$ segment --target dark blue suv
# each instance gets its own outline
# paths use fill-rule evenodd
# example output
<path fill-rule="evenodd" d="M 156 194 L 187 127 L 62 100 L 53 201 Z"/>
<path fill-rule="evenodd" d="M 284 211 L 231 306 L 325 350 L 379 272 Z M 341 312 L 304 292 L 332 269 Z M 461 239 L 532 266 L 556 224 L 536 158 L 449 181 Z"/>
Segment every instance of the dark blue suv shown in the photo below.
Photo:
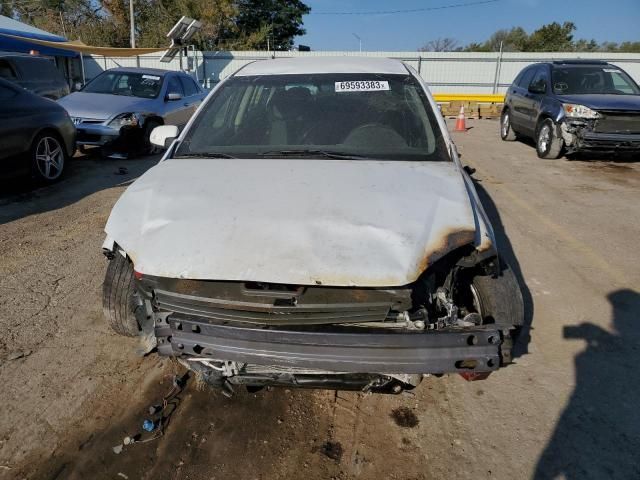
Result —
<path fill-rule="evenodd" d="M 513 141 L 519 136 L 532 137 L 535 141 L 537 153 L 540 158 L 558 158 L 564 153 L 592 150 L 608 152 L 619 151 L 640 152 L 640 88 L 628 74 L 618 67 L 605 62 L 595 61 L 568 60 L 533 64 L 522 70 L 508 90 L 501 117 L 500 130 L 501 138 L 506 141 Z"/>

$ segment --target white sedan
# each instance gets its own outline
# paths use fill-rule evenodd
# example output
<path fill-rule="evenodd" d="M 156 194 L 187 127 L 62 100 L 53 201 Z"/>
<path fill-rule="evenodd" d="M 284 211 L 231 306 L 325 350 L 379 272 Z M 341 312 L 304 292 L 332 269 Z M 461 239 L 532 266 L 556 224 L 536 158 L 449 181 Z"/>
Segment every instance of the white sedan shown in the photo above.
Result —
<path fill-rule="evenodd" d="M 513 335 L 524 320 L 522 296 L 512 271 L 499 257 L 490 224 L 426 85 L 414 70 L 400 61 L 380 58 L 319 57 L 278 59 L 251 63 L 224 81 L 210 94 L 181 134 L 172 126 L 157 127 L 150 141 L 168 149 L 160 163 L 131 185 L 115 205 L 106 226 L 105 253 L 110 260 L 104 286 L 105 313 L 114 330 L 125 335 L 139 335 L 161 355 L 175 356 L 213 385 L 230 390 L 234 384 L 258 388 L 269 384 L 396 393 L 416 386 L 425 374 L 460 373 L 481 377 L 509 363 Z"/>

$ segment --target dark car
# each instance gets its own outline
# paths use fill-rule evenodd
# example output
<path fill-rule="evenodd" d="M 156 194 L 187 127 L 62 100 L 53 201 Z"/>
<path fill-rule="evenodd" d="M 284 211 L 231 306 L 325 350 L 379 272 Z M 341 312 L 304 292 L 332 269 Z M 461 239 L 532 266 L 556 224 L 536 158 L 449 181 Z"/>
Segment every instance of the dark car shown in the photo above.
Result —
<path fill-rule="evenodd" d="M 38 96 L 0 78 L 0 177 L 4 178 L 30 174 L 41 181 L 50 182 L 57 180 L 62 175 L 66 162 L 75 150 L 75 128 L 67 112 L 54 101 Z"/>
<path fill-rule="evenodd" d="M 558 158 L 565 152 L 595 151 L 608 152 L 621 151 L 640 152 L 640 88 L 628 74 L 618 67 L 605 62 L 595 61 L 556 61 L 552 63 L 539 63 L 528 66 L 518 75 L 508 90 L 501 118 L 500 131 L 502 140 L 511 141 L 520 135 L 535 139 L 537 153 L 540 158 Z"/>
<path fill-rule="evenodd" d="M 69 86 L 53 61 L 46 58 L 26 55 L 14 54 L 0 55 L 0 77 L 13 83 L 36 94 L 50 99 L 55 100 L 69 94 Z"/>
<path fill-rule="evenodd" d="M 82 147 L 87 146 L 100 146 L 110 156 L 112 152 L 125 153 L 133 151 L 151 153 L 154 149 L 149 140 L 150 133 L 156 126 L 167 124 L 183 127 L 207 94 L 188 74 L 158 69 L 144 68 L 116 68 L 105 71 L 95 78 L 80 91 L 75 92 L 59 101 L 60 105 L 66 108 L 73 119 L 78 131 L 78 145 Z"/>

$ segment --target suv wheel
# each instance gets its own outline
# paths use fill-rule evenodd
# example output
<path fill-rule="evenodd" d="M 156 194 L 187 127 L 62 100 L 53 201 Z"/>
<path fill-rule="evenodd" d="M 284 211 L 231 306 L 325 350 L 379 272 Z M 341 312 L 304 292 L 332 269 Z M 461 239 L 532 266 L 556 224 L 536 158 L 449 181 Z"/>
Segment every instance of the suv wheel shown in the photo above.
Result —
<path fill-rule="evenodd" d="M 546 159 L 556 159 L 561 156 L 564 143 L 563 139 L 556 134 L 556 126 L 551 119 L 547 118 L 539 126 L 536 138 L 536 149 L 538 157 Z"/>
<path fill-rule="evenodd" d="M 500 136 L 503 141 L 512 141 L 516 140 L 517 136 L 515 132 L 512 128 L 510 120 L 510 113 L 508 109 L 505 109 L 502 113 L 500 121 Z"/>

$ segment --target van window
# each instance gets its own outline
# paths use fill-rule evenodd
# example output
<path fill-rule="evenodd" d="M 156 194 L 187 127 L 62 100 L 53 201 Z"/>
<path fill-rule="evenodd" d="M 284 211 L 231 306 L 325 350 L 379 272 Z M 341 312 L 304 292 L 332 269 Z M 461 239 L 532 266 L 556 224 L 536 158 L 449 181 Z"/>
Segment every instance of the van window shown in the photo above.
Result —
<path fill-rule="evenodd" d="M 13 68 L 10 63 L 6 60 L 0 59 L 0 78 L 3 78 L 8 80 L 12 80 L 17 78 L 16 74 Z"/>
<path fill-rule="evenodd" d="M 21 72 L 23 77 L 27 79 L 43 79 L 43 78 L 59 80 L 60 78 L 60 74 L 53 62 L 45 59 L 24 57 L 25 58 L 16 58 L 15 63 Z"/>

